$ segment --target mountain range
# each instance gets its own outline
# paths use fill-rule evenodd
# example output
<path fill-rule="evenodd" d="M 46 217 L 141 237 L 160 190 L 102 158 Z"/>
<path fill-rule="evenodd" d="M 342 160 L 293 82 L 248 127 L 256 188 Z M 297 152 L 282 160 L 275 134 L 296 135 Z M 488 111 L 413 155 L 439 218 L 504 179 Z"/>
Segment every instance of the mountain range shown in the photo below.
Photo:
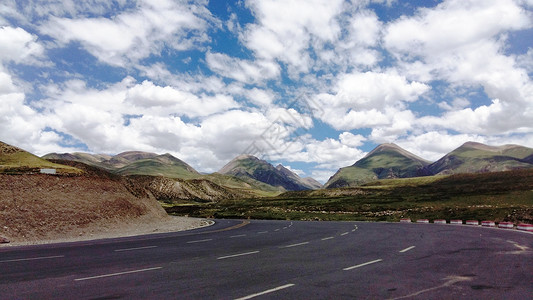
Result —
<path fill-rule="evenodd" d="M 322 186 L 319 182 L 311 178 L 301 178 L 296 174 L 281 165 L 275 167 L 269 163 L 252 156 L 246 155 L 239 156 L 231 161 L 218 172 L 206 175 L 201 174 L 188 164 L 170 154 L 159 155 L 154 153 L 135 151 L 128 151 L 113 156 L 97 154 L 79 153 L 66 153 L 62 154 L 52 153 L 45 155 L 43 159 L 58 161 L 75 161 L 84 163 L 91 166 L 98 167 L 119 175 L 144 175 L 165 177 L 174 179 L 187 180 L 197 179 L 208 180 L 218 185 L 240 190 L 257 190 L 269 192 L 278 192 L 321 188 Z M 199 181 L 187 183 L 189 185 L 181 184 L 185 187 L 193 185 Z"/>
<path fill-rule="evenodd" d="M 394 144 L 381 144 L 352 166 L 342 168 L 327 181 L 324 188 L 351 187 L 358 186 L 377 179 L 404 178 L 437 175 L 448 175 L 462 173 L 481 173 L 512 170 L 516 169 L 533 168 L 533 149 L 517 145 L 491 146 L 474 142 L 467 142 L 444 156 L 440 159 L 432 163 L 417 156 Z"/>
<path fill-rule="evenodd" d="M 468 142 L 434 162 L 426 160 L 394 144 L 389 143 L 380 145 L 352 165 L 339 169 L 324 186 L 312 178 L 302 178 L 282 165 L 274 166 L 266 161 L 250 155 L 240 155 L 228 163 L 217 172 L 207 175 L 201 174 L 188 164 L 168 153 L 160 155 L 154 153 L 135 151 L 124 152 L 113 156 L 108 155 L 81 153 L 48 154 L 40 158 L 15 147 L 2 143 L 3 152 L 14 151 L 15 155 L 29 157 L 33 167 L 53 167 L 67 171 L 72 166 L 61 167 L 50 162 L 75 161 L 106 170 L 119 175 L 143 175 L 164 177 L 174 179 L 175 182 L 189 180 L 180 184 L 191 191 L 201 182 L 198 192 L 202 196 L 207 185 L 206 179 L 217 186 L 207 189 L 211 191 L 228 189 L 228 195 L 235 197 L 239 195 L 254 195 L 258 196 L 273 195 L 279 192 L 309 190 L 324 188 L 355 187 L 377 179 L 402 178 L 463 173 L 479 173 L 528 168 L 533 168 L 533 149 L 517 145 L 491 146 L 473 142 Z M 0 156 L 0 169 L 7 169 L 13 161 L 24 161 L 24 159 L 16 159 L 2 152 Z M 225 193 L 217 192 L 207 198 L 217 197 Z M 172 194 L 180 194 L 174 190 Z"/>

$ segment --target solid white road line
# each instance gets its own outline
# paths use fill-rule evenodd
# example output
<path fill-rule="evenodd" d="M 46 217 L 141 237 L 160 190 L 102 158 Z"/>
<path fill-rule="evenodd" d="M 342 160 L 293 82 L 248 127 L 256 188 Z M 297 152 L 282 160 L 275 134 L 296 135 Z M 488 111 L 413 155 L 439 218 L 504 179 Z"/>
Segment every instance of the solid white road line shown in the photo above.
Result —
<path fill-rule="evenodd" d="M 95 279 L 109 277 L 118 276 L 128 274 L 143 272 L 155 270 L 162 269 L 162 267 L 155 267 L 151 268 L 143 269 L 128 271 L 115 273 L 109 274 L 100 275 L 89 277 L 74 279 L 74 281 L 81 281 Z"/>
<path fill-rule="evenodd" d="M 324 238 L 320 239 L 323 241 L 333 239 L 335 238 L 332 236 Z"/>
<path fill-rule="evenodd" d="M 238 235 L 230 236 L 230 238 L 231 238 L 245 237 L 247 235 L 245 234 L 240 234 L 242 235 Z"/>
<path fill-rule="evenodd" d="M 298 243 L 285 246 L 278 247 L 281 248 L 288 248 L 304 245 L 309 244 L 309 242 L 301 242 L 303 243 Z"/>
<path fill-rule="evenodd" d="M 364 263 L 350 267 L 349 267 L 342 269 L 346 271 L 350 270 L 364 266 L 379 262 L 383 261 L 381 260 L 383 259 L 378 259 L 376 260 Z"/>
<path fill-rule="evenodd" d="M 400 251 L 399 252 L 399 253 L 403 253 L 408 251 L 414 248 L 415 248 L 415 246 L 411 246 L 409 247 L 404 249 Z"/>
<path fill-rule="evenodd" d="M 116 252 L 128 251 L 139 250 L 155 248 L 157 248 L 157 246 L 145 246 L 145 247 L 129 248 L 123 249 L 119 249 L 113 250 Z"/>
<path fill-rule="evenodd" d="M 26 258 L 16 259 L 4 260 L 0 261 L 0 263 L 11 262 L 29 261 L 38 260 L 50 259 L 61 258 L 66 257 L 63 255 L 59 255 L 57 256 L 50 256 L 42 257 Z"/>
<path fill-rule="evenodd" d="M 254 254 L 261 252 L 259 251 L 254 251 L 250 252 L 242 253 L 231 255 L 219 257 L 216 259 L 218 260 L 230 258 L 242 256 Z"/>
<path fill-rule="evenodd" d="M 249 295 L 241 298 L 237 298 L 236 300 L 245 300 L 253 298 L 259 296 L 274 292 L 291 287 L 295 285 L 296 284 L 287 284 L 282 286 L 281 286 L 271 289 L 258 293 Z"/>
<path fill-rule="evenodd" d="M 201 240 L 195 240 L 186 242 L 187 244 L 198 243 L 212 241 L 212 239 L 203 239 Z"/>

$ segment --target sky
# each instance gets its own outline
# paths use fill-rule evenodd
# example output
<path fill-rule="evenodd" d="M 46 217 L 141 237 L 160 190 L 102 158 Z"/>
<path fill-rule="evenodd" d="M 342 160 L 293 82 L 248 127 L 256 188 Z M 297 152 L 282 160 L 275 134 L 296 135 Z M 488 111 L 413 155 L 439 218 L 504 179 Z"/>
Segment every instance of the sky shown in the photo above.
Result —
<path fill-rule="evenodd" d="M 394 143 L 423 158 L 434 161 L 469 140 L 492 145 L 515 144 L 533 147 L 533 0 L 416 0 L 292 0 L 190 1 L 72 0 L 2 0 L 0 4 L 0 140 L 39 155 L 55 152 L 84 152 L 114 154 L 131 150 L 173 154 L 201 172 L 215 172 L 239 154 L 251 154 L 275 164 L 281 163 L 301 176 L 310 176 L 324 183 L 340 168 L 351 165 L 381 143 Z"/>

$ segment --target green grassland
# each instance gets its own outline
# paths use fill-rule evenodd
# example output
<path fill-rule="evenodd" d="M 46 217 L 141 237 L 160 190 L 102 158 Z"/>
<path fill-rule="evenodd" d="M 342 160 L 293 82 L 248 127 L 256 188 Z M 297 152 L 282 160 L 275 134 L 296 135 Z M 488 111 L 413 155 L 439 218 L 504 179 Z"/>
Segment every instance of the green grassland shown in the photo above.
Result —
<path fill-rule="evenodd" d="M 397 221 L 401 218 L 407 217 L 415 220 L 419 218 L 438 219 L 468 219 L 521 222 L 533 222 L 533 169 L 477 174 L 459 174 L 447 176 L 436 176 L 400 179 L 387 179 L 371 182 L 356 188 L 327 189 L 312 191 L 287 192 L 275 197 L 229 200 L 206 204 L 186 204 L 178 206 L 167 206 L 166 210 L 172 214 L 202 217 L 272 219 L 311 220 L 350 220 L 373 221 Z"/>

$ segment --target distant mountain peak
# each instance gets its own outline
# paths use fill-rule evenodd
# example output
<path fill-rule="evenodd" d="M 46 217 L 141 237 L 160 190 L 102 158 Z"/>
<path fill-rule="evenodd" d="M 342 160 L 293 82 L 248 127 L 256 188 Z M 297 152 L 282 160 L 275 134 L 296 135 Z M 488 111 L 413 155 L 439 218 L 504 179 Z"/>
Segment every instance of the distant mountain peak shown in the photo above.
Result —
<path fill-rule="evenodd" d="M 378 146 L 351 166 L 340 169 L 336 174 L 331 177 L 325 185 L 326 188 L 339 187 L 356 186 L 376 179 L 399 178 L 422 176 L 429 175 L 425 168 L 431 162 L 419 157 L 395 144 L 391 143 L 385 143 Z"/>
<path fill-rule="evenodd" d="M 412 153 L 393 143 L 384 143 L 379 145 L 371 151 L 364 157 L 359 161 L 364 161 L 364 160 L 376 155 L 377 155 L 383 152 L 394 152 L 399 154 L 410 159 L 418 161 L 424 164 L 428 164 L 431 162 L 429 161 L 424 159 Z M 357 162 L 353 165 L 356 166 Z"/>
<path fill-rule="evenodd" d="M 317 188 L 316 182 L 309 180 L 304 180 L 287 168 L 280 164 L 275 167 L 273 165 L 266 161 L 250 155 L 239 155 L 219 170 L 219 173 L 244 178 L 249 178 L 286 190 L 304 190 Z"/>

